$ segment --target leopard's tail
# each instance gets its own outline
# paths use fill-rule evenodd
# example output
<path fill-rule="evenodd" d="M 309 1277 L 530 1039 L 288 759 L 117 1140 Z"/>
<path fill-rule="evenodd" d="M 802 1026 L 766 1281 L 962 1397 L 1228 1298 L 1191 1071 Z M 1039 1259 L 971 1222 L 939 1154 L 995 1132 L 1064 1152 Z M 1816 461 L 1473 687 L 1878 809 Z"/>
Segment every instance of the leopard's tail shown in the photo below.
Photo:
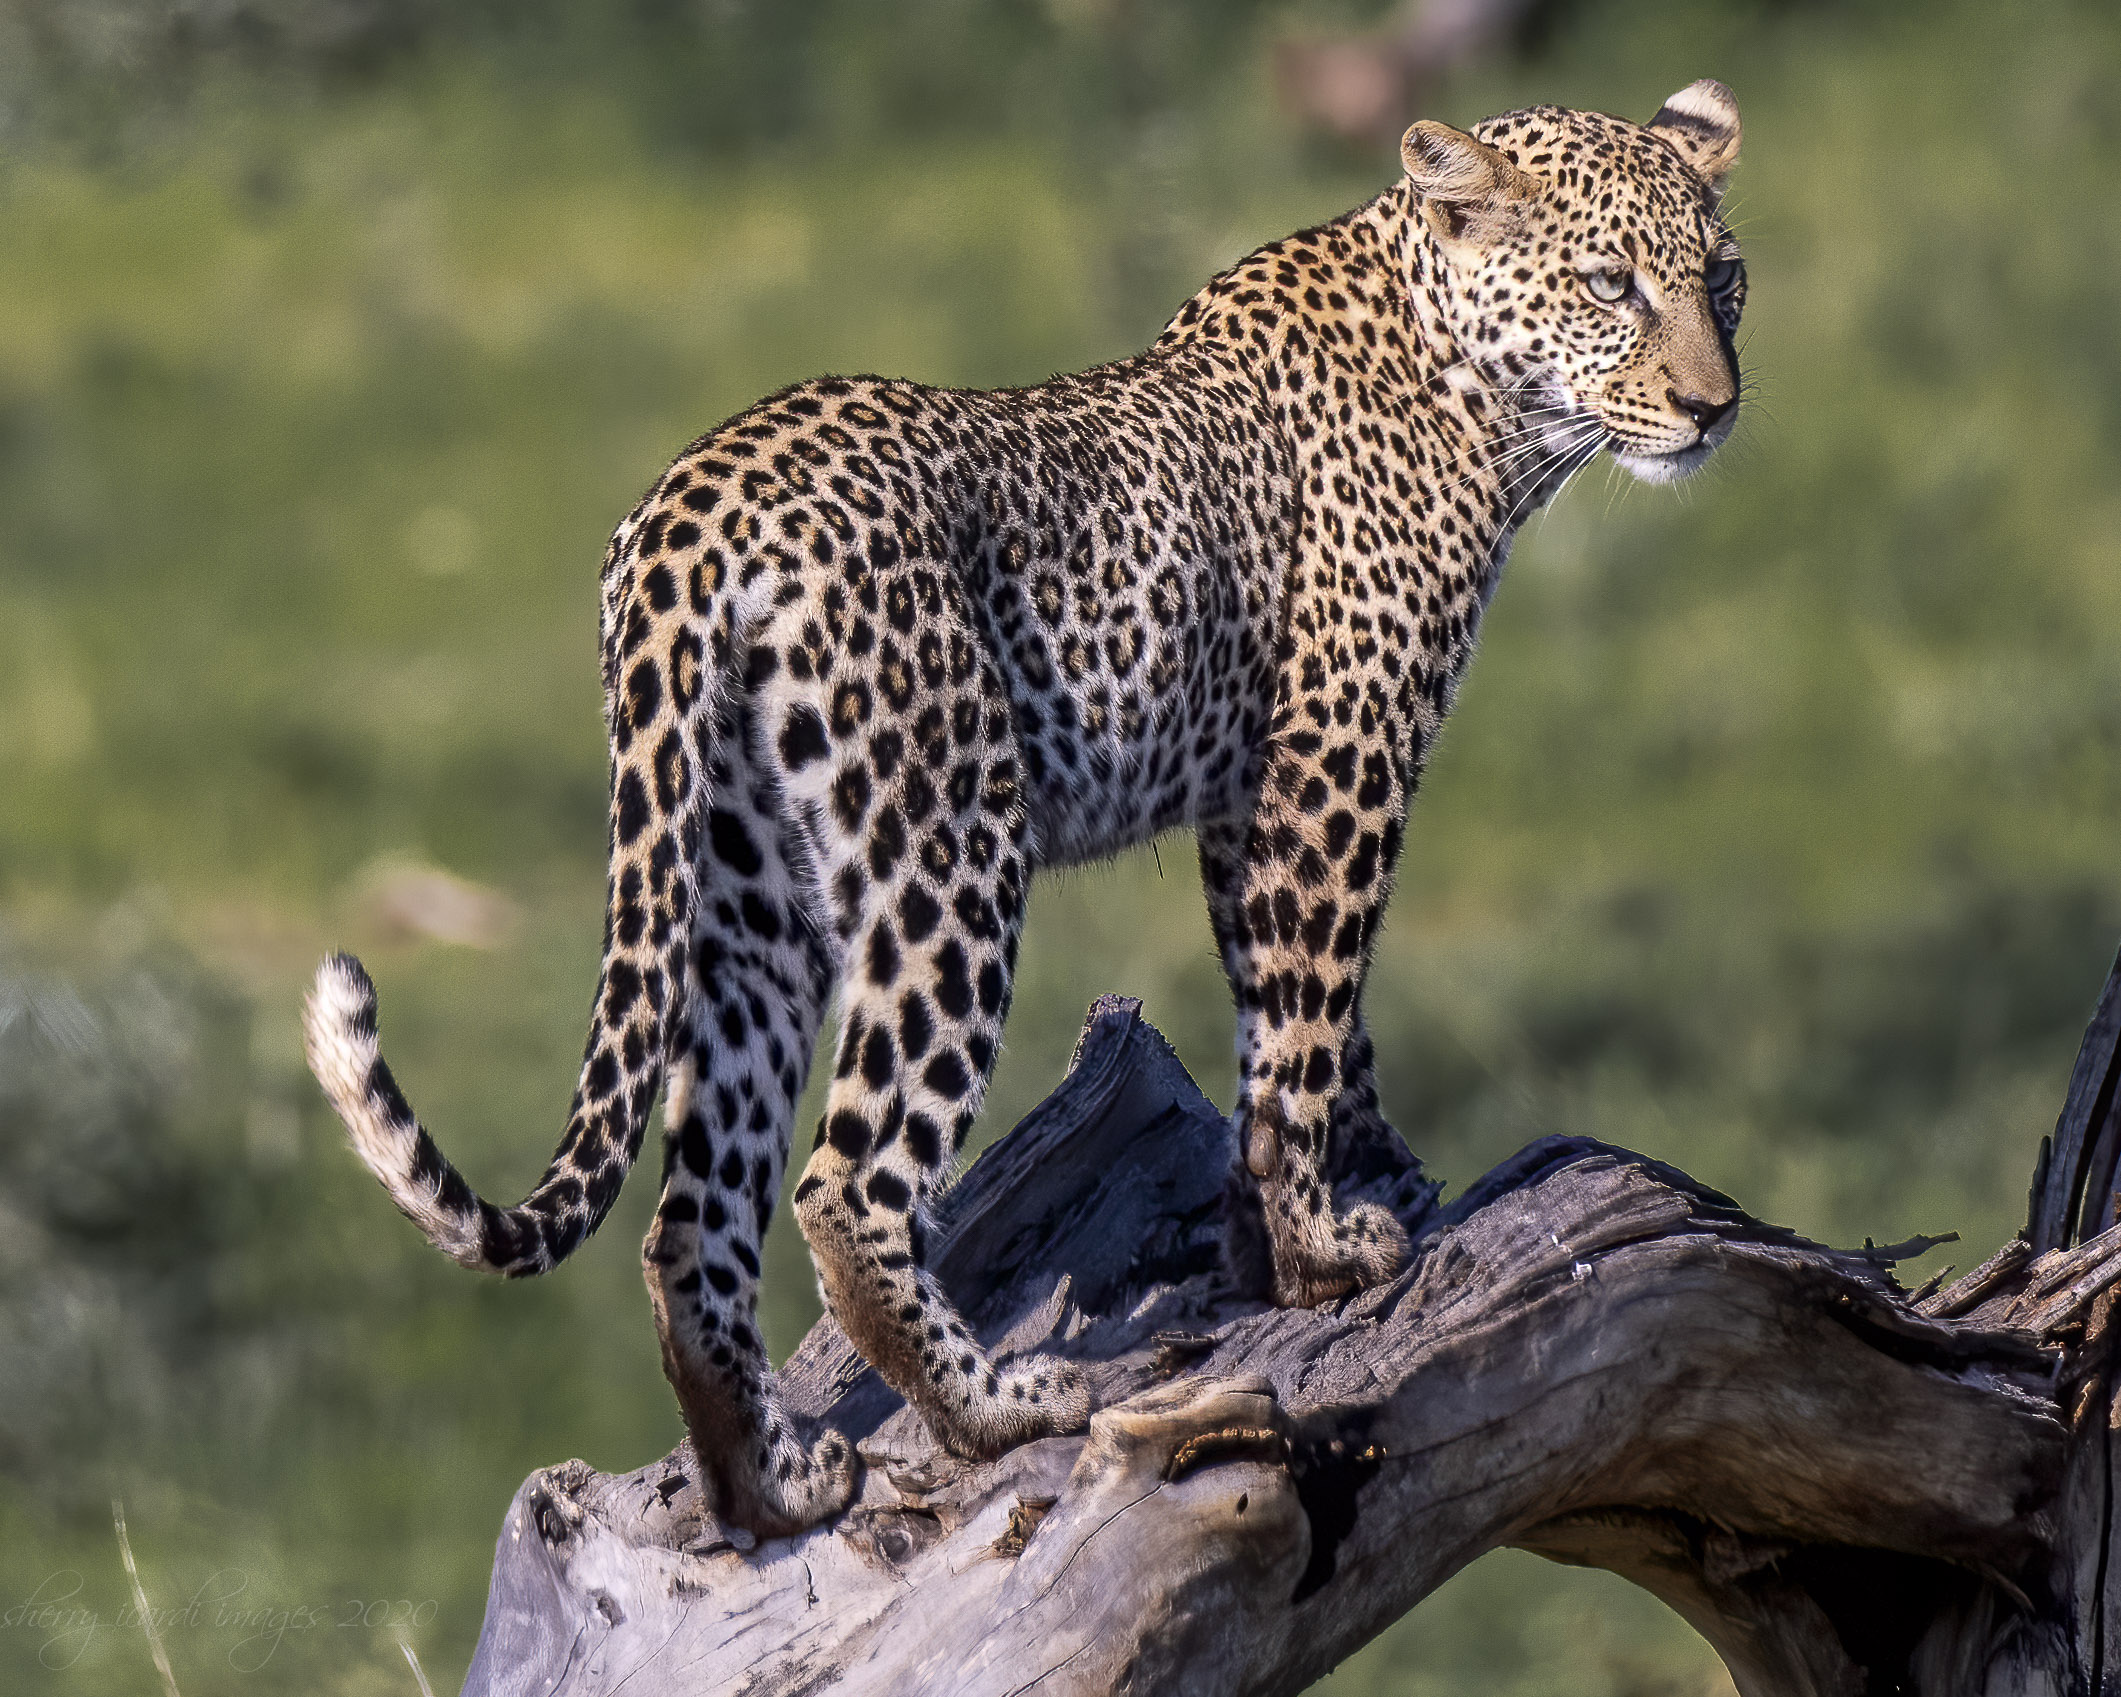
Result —
<path fill-rule="evenodd" d="M 593 1181 L 570 1161 L 575 1127 L 532 1193 L 516 1206 L 504 1209 L 480 1197 L 417 1121 L 379 1049 L 376 987 L 356 958 L 339 952 L 322 961 L 304 1010 L 307 1061 L 350 1135 L 355 1150 L 403 1212 L 435 1246 L 463 1266 L 513 1277 L 547 1272 L 579 1245 L 600 1222 L 627 1168 L 623 1161 L 603 1184 Z"/>
<path fill-rule="evenodd" d="M 506 1209 L 480 1198 L 418 1122 L 380 1053 L 376 989 L 357 959 L 340 952 L 322 962 L 304 1012 L 307 1057 L 359 1154 L 396 1203 L 436 1247 L 464 1266 L 514 1277 L 547 1272 L 570 1254 L 601 1224 L 639 1152 L 654 1100 L 663 1084 L 669 1035 L 687 1018 L 686 941 L 696 893 L 696 856 L 705 801 L 686 742 L 674 728 L 652 744 L 636 736 L 615 763 L 613 868 L 610 923 L 587 1050 L 565 1131 L 546 1171 L 521 1203 Z M 650 824 L 648 793 L 667 805 Z"/>
<path fill-rule="evenodd" d="M 687 948 L 699 899 L 699 857 L 708 825 L 708 789 L 703 734 L 736 687 L 741 644 L 728 635 L 758 618 L 763 588 L 747 596 L 692 567 L 690 594 L 681 593 L 669 565 L 660 562 L 636 583 L 638 510 L 614 538 L 606 563 L 603 626 L 607 717 L 613 734 L 610 877 L 604 950 L 584 1059 L 565 1131 L 544 1173 L 522 1202 L 505 1209 L 480 1198 L 416 1119 L 379 1051 L 376 989 L 357 959 L 340 952 L 321 963 L 305 1012 L 307 1059 L 362 1157 L 398 1206 L 440 1250 L 464 1266 L 516 1277 L 547 1272 L 574 1251 L 604 1220 L 638 1154 L 678 1034 L 689 1029 L 692 984 Z"/>

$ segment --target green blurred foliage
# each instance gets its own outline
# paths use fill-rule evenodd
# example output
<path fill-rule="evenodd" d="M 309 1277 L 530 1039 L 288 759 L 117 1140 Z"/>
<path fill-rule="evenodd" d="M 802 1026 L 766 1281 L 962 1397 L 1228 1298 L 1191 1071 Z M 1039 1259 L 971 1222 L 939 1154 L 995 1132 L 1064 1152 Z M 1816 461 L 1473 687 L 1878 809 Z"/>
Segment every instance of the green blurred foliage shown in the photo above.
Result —
<path fill-rule="evenodd" d="M 377 972 L 394 1062 L 412 1098 L 482 1189 L 513 1196 L 544 1164 L 569 1087 L 600 934 L 604 766 L 594 656 L 594 575 L 606 532 L 679 444 L 774 385 L 832 368 L 986 385 L 1029 381 L 1137 348 L 1197 283 L 1252 245 L 1374 193 L 1393 164 L 1303 137 L 1276 112 L 1268 56 L 1282 32 L 1363 24 L 1379 7 L 1072 0 L 421 6 L 402 0 L 16 0 L 0 17 L 0 1103 L 0 1610 L 71 1571 L 104 1624 L 75 1639 L 0 1627 L 0 1686 L 33 1693 L 156 1691 L 115 1558 L 107 1501 L 121 1494 L 153 1601 L 210 1600 L 167 1635 L 183 1691 L 408 1692 L 395 1619 L 444 1689 L 469 1657 L 501 1507 L 526 1471 L 569 1454 L 628 1468 L 678 1438 L 635 1266 L 651 1185 L 558 1277 L 510 1287 L 464 1278 L 391 1215 L 302 1074 L 296 1000 L 319 950 L 345 941 Z M 1767 1216 L 1842 1241 L 1959 1228 L 1963 1263 L 2008 1235 L 2121 919 L 2121 503 L 2110 471 L 2121 451 L 2121 25 L 2101 9 L 1581 1 L 1543 8 L 1536 53 L 1463 72 L 1427 108 L 1454 121 L 1541 99 L 1643 114 L 1700 74 L 1737 87 L 1748 133 L 1733 196 L 1754 282 L 1744 353 L 1760 389 L 1733 448 L 1677 495 L 1586 477 L 1523 541 L 1420 803 L 1370 999 L 1390 1112 L 1436 1171 L 1459 1184 L 1542 1132 L 1595 1134 L 1678 1162 Z M 1131 991 L 1226 1100 L 1230 1020 L 1184 840 L 1040 885 L 988 1131 L 1007 1125 L 1058 1078 L 1091 995 Z M 1473 1567 L 1327 1682 L 1336 1694 L 1712 1692 L 1722 1675 L 1684 1628 L 1620 1582 L 1502 1554 Z M 484 951 L 419 942 L 392 926 L 377 892 L 401 863 L 429 864 L 506 893 L 518 920 Z M 769 1334 L 784 1352 L 817 1311 L 801 1241 L 784 1220 L 769 1240 Z"/>

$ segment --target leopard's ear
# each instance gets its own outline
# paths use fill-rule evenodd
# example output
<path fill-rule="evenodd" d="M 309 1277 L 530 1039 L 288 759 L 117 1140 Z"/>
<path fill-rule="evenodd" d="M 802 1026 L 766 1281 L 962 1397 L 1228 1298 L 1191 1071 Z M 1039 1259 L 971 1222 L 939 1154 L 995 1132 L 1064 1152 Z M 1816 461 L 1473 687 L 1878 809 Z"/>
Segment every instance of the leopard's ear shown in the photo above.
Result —
<path fill-rule="evenodd" d="M 1728 175 L 1739 155 L 1741 128 L 1736 102 L 1729 88 L 1717 81 L 1703 78 L 1669 97 L 1647 126 L 1671 144 L 1717 195 L 1721 193 Z"/>
<path fill-rule="evenodd" d="M 1484 243 L 1507 231 L 1514 204 L 1530 198 L 1537 188 L 1532 179 L 1498 150 L 1461 131 L 1436 121 L 1422 120 L 1406 130 L 1400 154 L 1409 180 L 1421 202 L 1424 215 L 1439 237 L 1452 242 Z"/>

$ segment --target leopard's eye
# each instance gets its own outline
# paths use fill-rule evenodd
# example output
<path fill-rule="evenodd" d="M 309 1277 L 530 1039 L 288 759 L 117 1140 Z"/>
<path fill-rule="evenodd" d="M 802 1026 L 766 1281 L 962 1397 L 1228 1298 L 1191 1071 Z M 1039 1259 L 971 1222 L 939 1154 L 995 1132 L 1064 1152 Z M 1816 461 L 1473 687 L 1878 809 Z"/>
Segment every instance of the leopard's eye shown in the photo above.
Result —
<path fill-rule="evenodd" d="M 1617 303 L 1626 297 L 1632 284 L 1632 273 L 1623 267 L 1586 271 L 1583 279 L 1586 290 L 1594 299 L 1607 304 Z"/>
<path fill-rule="evenodd" d="M 1734 285 L 1742 273 L 1742 263 L 1734 257 L 1718 256 L 1710 260 L 1704 270 L 1703 279 L 1707 290 L 1712 294 L 1721 294 Z"/>

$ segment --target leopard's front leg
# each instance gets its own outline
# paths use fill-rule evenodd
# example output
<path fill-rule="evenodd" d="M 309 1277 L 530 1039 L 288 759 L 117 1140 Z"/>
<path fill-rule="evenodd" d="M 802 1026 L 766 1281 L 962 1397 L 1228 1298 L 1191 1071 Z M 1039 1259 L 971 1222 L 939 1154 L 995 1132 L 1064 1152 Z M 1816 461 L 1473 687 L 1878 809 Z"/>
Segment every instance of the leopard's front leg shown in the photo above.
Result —
<path fill-rule="evenodd" d="M 1269 749 L 1254 811 L 1244 824 L 1204 824 L 1199 833 L 1204 886 L 1237 1008 L 1240 1073 L 1237 1111 L 1243 1183 L 1258 1188 L 1271 1258 L 1273 1299 L 1282 1306 L 1310 1306 L 1393 1277 L 1407 1261 L 1407 1232 L 1385 1208 L 1363 1203 L 1341 1214 L 1333 1206 L 1330 1165 L 1336 1107 L 1348 1086 L 1367 1101 L 1367 1046 L 1359 1037 L 1361 987 L 1403 832 L 1409 785 L 1387 730 L 1382 701 L 1373 700 L 1338 723 L 1328 708 L 1323 728 L 1302 711 L 1284 716 Z"/>

